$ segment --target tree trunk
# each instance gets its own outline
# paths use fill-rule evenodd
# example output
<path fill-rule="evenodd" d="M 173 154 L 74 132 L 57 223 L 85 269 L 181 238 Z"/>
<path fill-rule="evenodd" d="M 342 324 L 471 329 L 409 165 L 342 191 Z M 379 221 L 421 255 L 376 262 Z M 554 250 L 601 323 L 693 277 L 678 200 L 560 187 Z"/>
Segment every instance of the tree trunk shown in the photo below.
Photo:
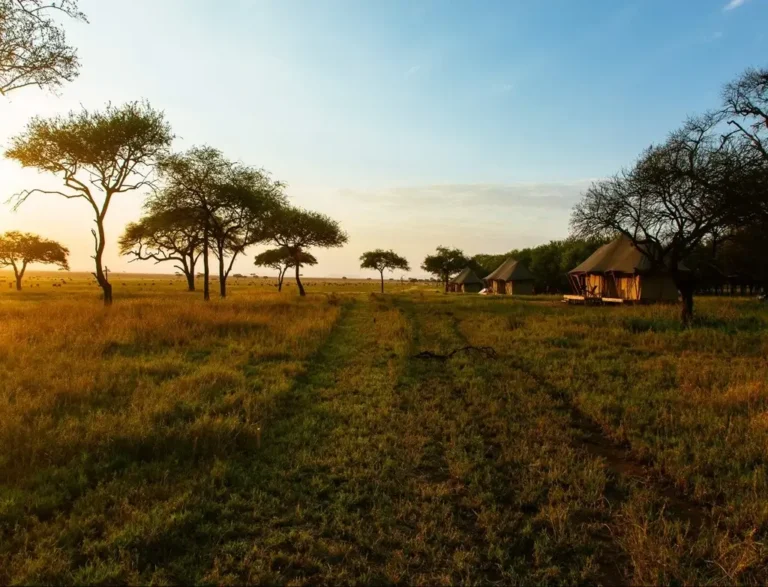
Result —
<path fill-rule="evenodd" d="M 96 245 L 95 264 L 96 262 L 96 278 L 99 285 L 103 291 L 104 306 L 110 306 L 113 300 L 112 291 L 112 287 L 103 271 L 103 254 L 105 246 L 105 236 L 103 224 L 103 218 L 97 219 L 97 227 L 98 233 Z"/>
<path fill-rule="evenodd" d="M 195 292 L 195 263 L 194 253 L 189 256 L 189 262 L 184 264 L 186 268 L 185 274 L 187 279 L 188 287 L 189 292 Z"/>
<path fill-rule="evenodd" d="M 224 269 L 224 252 L 223 247 L 219 247 L 219 275 L 220 295 L 221 299 L 226 297 L 226 277 Z"/>
<path fill-rule="evenodd" d="M 448 293 L 448 276 L 445 276 L 444 279 L 444 292 L 447 293 Z"/>
<path fill-rule="evenodd" d="M 206 220 L 206 225 L 204 229 L 203 257 L 204 291 L 204 300 L 209 302 L 210 298 L 209 273 L 209 261 L 208 257 L 209 251 L 209 237 L 208 224 Z"/>
<path fill-rule="evenodd" d="M 384 283 L 383 270 L 380 271 L 381 279 L 381 292 L 383 295 L 384 291 Z"/>
<path fill-rule="evenodd" d="M 285 274 L 288 268 L 287 265 L 286 267 L 282 269 L 279 271 L 278 280 L 278 292 L 282 292 L 282 287 Z"/>
<path fill-rule="evenodd" d="M 301 282 L 300 277 L 300 266 L 297 262 L 296 267 L 295 274 L 297 285 L 299 289 L 299 292 L 300 296 L 305 296 L 305 291 Z"/>
<path fill-rule="evenodd" d="M 681 311 L 681 321 L 684 327 L 689 327 L 693 319 L 694 297 L 694 284 L 692 280 L 688 278 L 677 280 L 677 285 L 681 295 L 681 302 L 682 306 Z"/>
<path fill-rule="evenodd" d="M 26 262 L 23 263 L 21 270 L 18 270 L 15 262 L 11 262 L 13 267 L 15 276 L 16 288 L 17 292 L 22 290 L 22 280 L 25 272 L 26 266 Z"/>

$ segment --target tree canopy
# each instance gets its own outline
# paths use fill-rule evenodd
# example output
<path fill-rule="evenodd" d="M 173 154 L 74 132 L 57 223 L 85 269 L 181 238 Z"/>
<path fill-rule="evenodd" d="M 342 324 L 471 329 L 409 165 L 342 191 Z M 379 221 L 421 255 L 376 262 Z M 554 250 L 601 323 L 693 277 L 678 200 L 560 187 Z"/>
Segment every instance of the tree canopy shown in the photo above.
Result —
<path fill-rule="evenodd" d="M 366 269 L 373 269 L 379 271 L 381 279 L 381 292 L 384 293 L 384 279 L 383 275 L 385 270 L 392 271 L 399 269 L 405 271 L 410 271 L 410 267 L 407 260 L 397 254 L 392 250 L 388 250 L 376 249 L 376 250 L 365 252 L 360 256 L 361 268 Z"/>
<path fill-rule="evenodd" d="M 0 236 L 0 267 L 9 266 L 13 268 L 16 280 L 16 290 L 22 290 L 22 280 L 28 265 L 32 263 L 50 264 L 56 265 L 65 270 L 69 269 L 68 260 L 69 250 L 56 241 L 45 239 L 35 234 L 10 231 Z"/>
<path fill-rule="evenodd" d="M 57 175 L 63 180 L 65 191 L 35 189 L 25 190 L 15 196 L 17 207 L 33 194 L 61 196 L 70 199 L 85 199 L 93 210 L 96 229 L 91 230 L 94 240 L 95 276 L 103 291 L 105 304 L 112 304 L 112 288 L 103 270 L 102 260 L 106 242 L 104 220 L 114 195 L 152 185 L 153 164 L 166 152 L 173 138 L 170 128 L 162 112 L 154 110 L 147 102 L 133 102 L 117 107 L 109 105 L 102 111 L 83 111 L 47 119 L 36 117 L 29 122 L 24 132 L 13 138 L 5 156 L 18 161 L 24 167 L 30 167 Z"/>
<path fill-rule="evenodd" d="M 78 8 L 77 0 L 0 0 L 0 94 L 4 95 L 14 90 L 30 86 L 54 89 L 66 82 L 72 81 L 78 74 L 80 63 L 75 49 L 67 43 L 65 32 L 54 18 L 59 15 L 86 22 L 86 17 Z"/>

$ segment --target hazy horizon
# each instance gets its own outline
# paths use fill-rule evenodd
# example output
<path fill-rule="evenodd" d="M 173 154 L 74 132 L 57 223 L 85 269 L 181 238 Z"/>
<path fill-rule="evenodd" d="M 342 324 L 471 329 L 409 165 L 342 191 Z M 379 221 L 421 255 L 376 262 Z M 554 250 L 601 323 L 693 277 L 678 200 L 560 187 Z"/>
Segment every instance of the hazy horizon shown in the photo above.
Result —
<path fill-rule="evenodd" d="M 688 116 L 717 105 L 721 86 L 755 63 L 751 55 L 765 55 L 766 39 L 760 23 L 768 18 L 768 6 L 759 0 L 655 1 L 620 4 L 601 0 L 580 7 L 564 0 L 545 3 L 509 2 L 444 4 L 436 1 L 377 3 L 337 2 L 272 2 L 219 6 L 202 2 L 135 2 L 127 12 L 124 3 L 84 0 L 80 3 L 91 24 L 65 22 L 68 36 L 82 58 L 81 76 L 55 96 L 32 88 L 13 93 L 3 100 L 0 145 L 4 148 L 33 115 L 50 116 L 84 106 L 91 109 L 143 98 L 165 112 L 177 137 L 174 150 L 209 143 L 231 158 L 266 169 L 285 183 L 292 202 L 337 218 L 351 238 L 343 249 L 314 251 L 320 264 L 303 272 L 310 277 L 376 277 L 358 268 L 360 253 L 373 248 L 393 248 L 409 260 L 414 277 L 421 276 L 420 261 L 438 245 L 462 248 L 467 254 L 503 252 L 567 237 L 570 209 L 588 183 L 630 164 L 643 148 L 662 139 Z M 72 271 L 90 271 L 93 223 L 86 202 L 36 196 L 14 213 L 8 204 L 0 204 L 0 232 L 15 229 L 38 233 L 70 247 Z M 167 266 L 117 256 L 117 240 L 126 223 L 139 218 L 143 196 L 132 192 L 115 200 L 107 217 L 106 265 L 115 271 L 173 273 Z M 4 160 L 0 164 L 3 186 L 0 201 L 26 187 L 57 187 L 59 181 Z M 255 247 L 237 262 L 232 272 L 264 274 L 251 260 L 262 247 Z"/>

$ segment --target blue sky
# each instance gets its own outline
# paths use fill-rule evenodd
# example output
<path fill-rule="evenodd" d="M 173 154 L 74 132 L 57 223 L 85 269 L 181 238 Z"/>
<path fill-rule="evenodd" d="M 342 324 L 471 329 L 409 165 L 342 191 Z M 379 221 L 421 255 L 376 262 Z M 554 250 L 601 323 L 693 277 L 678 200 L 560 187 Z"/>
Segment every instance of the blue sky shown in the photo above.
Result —
<path fill-rule="evenodd" d="M 289 184 L 288 194 L 295 202 L 341 219 L 351 238 L 345 250 L 317 252 L 321 264 L 307 275 L 360 275 L 356 260 L 364 249 L 394 247 L 417 267 L 424 255 L 440 244 L 463 247 L 467 253 L 498 252 L 566 236 L 569 209 L 587 183 L 630 163 L 643 147 L 662 139 L 687 116 L 717 105 L 720 87 L 747 67 L 765 65 L 767 0 L 527 1 L 514 2 L 396 1 L 219 2 L 196 0 L 135 0 L 128 11 L 124 1 L 80 0 L 91 24 L 66 24 L 69 35 L 81 53 L 82 76 L 55 96 L 34 89 L 17 92 L 0 104 L 0 144 L 5 145 L 32 114 L 50 115 L 79 107 L 144 98 L 165 111 L 178 137 L 175 148 L 207 143 L 222 149 L 229 157 L 265 168 Z M 7 206 L 0 207 L 0 229 L 21 228 L 59 239 L 72 249 L 72 268 L 89 269 L 90 223 L 86 204 L 64 200 L 36 200 L 12 214 Z M 162 266 L 130 264 L 116 256 L 115 243 L 124 224 L 140 215 L 141 195 L 128 195 L 110 211 L 108 263 L 118 270 L 163 270 Z M 6 195 L 23 188 L 50 184 L 49 180 L 6 161 L 0 165 Z M 250 255 L 236 269 L 250 273 Z"/>

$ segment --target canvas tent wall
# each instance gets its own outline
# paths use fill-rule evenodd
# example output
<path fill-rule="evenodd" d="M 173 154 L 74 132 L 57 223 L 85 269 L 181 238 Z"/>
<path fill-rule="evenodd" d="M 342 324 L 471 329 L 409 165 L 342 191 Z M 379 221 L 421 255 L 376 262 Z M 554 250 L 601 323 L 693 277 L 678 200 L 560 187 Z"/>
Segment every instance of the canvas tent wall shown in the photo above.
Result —
<path fill-rule="evenodd" d="M 483 283 L 472 270 L 471 268 L 466 267 L 452 280 L 448 284 L 448 292 L 465 293 L 476 293 L 483 289 Z"/>
<path fill-rule="evenodd" d="M 534 293 L 534 276 L 527 268 L 515 259 L 508 258 L 493 272 L 486 277 L 485 281 L 488 286 L 494 293 L 514 295 L 530 295 Z"/>
<path fill-rule="evenodd" d="M 678 297 L 678 290 L 669 274 L 652 269 L 650 259 L 627 237 L 622 235 L 597 250 L 585 261 L 569 272 L 569 277 L 575 294 L 590 299 L 609 299 L 650 302 L 655 301 L 676 301 Z M 681 265 L 681 269 L 688 271 Z"/>

